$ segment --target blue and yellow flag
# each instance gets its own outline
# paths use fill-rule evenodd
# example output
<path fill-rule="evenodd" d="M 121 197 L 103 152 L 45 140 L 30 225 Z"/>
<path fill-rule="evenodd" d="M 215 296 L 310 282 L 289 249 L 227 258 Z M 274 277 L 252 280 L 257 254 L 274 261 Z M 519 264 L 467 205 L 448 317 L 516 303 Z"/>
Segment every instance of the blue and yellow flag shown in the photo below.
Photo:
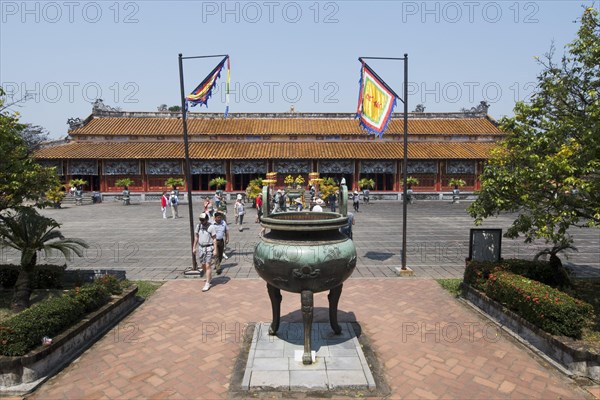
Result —
<path fill-rule="evenodd" d="M 229 56 L 225 56 L 223 59 L 213 70 L 186 98 L 187 103 L 191 105 L 192 107 L 198 105 L 204 105 L 208 107 L 207 103 L 212 94 L 214 88 L 224 66 L 227 60 L 227 67 L 226 98 L 226 107 L 225 116 L 227 116 L 229 107 L 229 94 L 230 72 L 230 65 Z"/>
<path fill-rule="evenodd" d="M 359 99 L 357 111 L 357 117 L 360 118 L 359 122 L 361 126 L 369 132 L 379 136 L 381 138 L 390 120 L 392 111 L 396 105 L 396 95 L 372 70 L 367 64 L 363 62 L 361 72 Z"/>

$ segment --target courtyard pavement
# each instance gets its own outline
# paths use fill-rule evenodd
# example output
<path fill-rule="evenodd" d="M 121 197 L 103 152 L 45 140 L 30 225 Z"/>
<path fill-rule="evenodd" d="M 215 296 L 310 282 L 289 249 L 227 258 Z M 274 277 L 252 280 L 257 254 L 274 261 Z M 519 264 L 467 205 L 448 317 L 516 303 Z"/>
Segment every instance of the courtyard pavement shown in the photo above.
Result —
<path fill-rule="evenodd" d="M 271 321 L 271 311 L 265 283 L 258 278 L 251 265 L 253 245 L 258 241 L 259 225 L 254 223 L 254 210 L 249 208 L 243 233 L 232 228 L 229 256 L 223 274 L 215 278 L 211 290 L 203 294 L 201 279 L 183 279 L 183 271 L 191 262 L 187 206 L 180 207 L 180 214 L 185 218 L 162 220 L 158 204 L 123 206 L 114 202 L 44 212 L 63 223 L 62 231 L 68 236 L 84 238 L 93 244 L 84 259 L 69 261 L 70 268 L 125 270 L 129 279 L 168 280 L 158 291 L 70 365 L 41 386 L 29 399 L 142 399 L 307 398 L 315 395 L 285 392 L 245 393 L 240 391 L 237 379 L 238 359 L 255 324 Z M 580 399 L 600 397 L 600 388 L 594 386 L 587 391 L 516 341 L 509 334 L 445 291 L 432 278 L 462 276 L 468 249 L 468 232 L 473 223 L 464 210 L 467 203 L 454 204 L 434 201 L 410 204 L 408 226 L 408 266 L 414 269 L 416 278 L 396 278 L 394 268 L 400 265 L 402 203 L 380 202 L 362 208 L 356 217 L 355 241 L 359 258 L 355 273 L 344 285 L 339 305 L 339 322 L 351 322 L 357 327 L 359 339 L 372 356 L 370 363 L 378 380 L 378 393 L 350 391 L 328 397 L 488 399 Z M 597 230 L 578 230 L 575 234 L 579 251 L 569 258 L 579 276 L 600 276 L 599 235 Z M 300 300 L 297 294 L 282 292 L 282 322 L 301 322 Z M 532 256 L 539 247 L 503 239 L 502 257 Z M 315 322 L 327 322 L 327 300 L 325 292 L 315 294 Z M 511 220 L 506 216 L 486 222 L 484 226 L 505 229 Z M 3 261 L 14 259 L 14 254 L 3 251 Z"/>
<path fill-rule="evenodd" d="M 69 268 L 124 271 L 130 280 L 167 280 L 183 278 L 183 271 L 192 265 L 190 229 L 187 204 L 179 205 L 179 219 L 162 219 L 159 202 L 124 206 L 119 202 L 106 202 L 98 204 L 79 206 L 69 205 L 66 209 L 44 209 L 44 214 L 52 217 L 62 224 L 61 230 L 65 236 L 85 239 L 90 245 L 83 258 L 66 259 L 59 253 L 45 260 L 47 263 L 62 264 L 66 261 Z M 452 204 L 448 201 L 418 201 L 408 206 L 407 227 L 407 266 L 413 269 L 417 278 L 459 278 L 463 276 L 465 262 L 469 249 L 469 229 L 475 227 L 472 219 L 465 210 L 469 203 Z M 396 277 L 395 267 L 401 266 L 402 226 L 402 202 L 380 201 L 366 206 L 361 204 L 360 212 L 355 215 L 354 240 L 358 254 L 357 267 L 351 278 Z M 242 232 L 235 226 L 231 226 L 229 248 L 226 253 L 230 258 L 223 263 L 224 275 L 233 278 L 259 278 L 252 265 L 253 248 L 259 239 L 260 224 L 255 223 L 256 210 L 248 206 Z M 569 253 L 567 261 L 579 277 L 600 277 L 600 229 L 572 229 L 578 251 Z M 514 240 L 502 238 L 502 258 L 531 258 L 541 249 L 546 247 L 543 243 L 525 244 L 522 239 Z M 485 220 L 481 227 L 506 229 L 512 221 L 511 214 Z M 20 255 L 10 248 L 2 248 L 0 255 L 0 261 L 18 263 Z M 202 205 L 194 203 L 195 225 Z M 231 209 L 228 214 L 229 223 L 234 221 L 233 213 Z"/>

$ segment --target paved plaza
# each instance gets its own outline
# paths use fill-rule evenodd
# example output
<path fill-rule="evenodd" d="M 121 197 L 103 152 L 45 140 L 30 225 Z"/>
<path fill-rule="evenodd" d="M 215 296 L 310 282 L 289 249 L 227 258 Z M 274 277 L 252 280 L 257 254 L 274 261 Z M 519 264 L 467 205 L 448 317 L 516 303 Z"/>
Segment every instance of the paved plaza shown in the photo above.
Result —
<path fill-rule="evenodd" d="M 191 264 L 189 229 L 186 206 L 179 208 L 182 218 L 162 220 L 159 204 L 123 205 L 116 202 L 43 211 L 62 222 L 65 235 L 87 239 L 91 246 L 84 259 L 68 261 L 71 268 L 124 270 L 129 279 L 167 280 L 158 291 L 67 367 L 40 387 L 28 399 L 134 399 L 348 398 L 473 399 L 588 399 L 600 396 L 600 387 L 583 387 L 518 342 L 504 330 L 461 301 L 454 298 L 431 278 L 462 277 L 472 221 L 465 212 L 466 203 L 431 201 L 409 205 L 407 265 L 414 269 L 416 278 L 396 278 L 395 267 L 400 265 L 402 203 L 396 202 L 376 202 L 357 213 L 354 237 L 359 258 L 355 273 L 344 285 L 339 305 L 339 322 L 353 325 L 377 385 L 375 391 L 362 388 L 306 394 L 296 386 L 310 387 L 315 381 L 292 370 L 278 382 L 271 374 L 263 377 L 267 385 L 279 386 L 278 390 L 244 391 L 244 386 L 260 385 L 260 373 L 252 380 L 244 379 L 244 371 L 258 360 L 247 355 L 255 328 L 271 321 L 271 309 L 265 282 L 258 278 L 252 266 L 252 253 L 260 228 L 254 221 L 255 210 L 250 207 L 242 233 L 232 226 L 229 258 L 224 264 L 224 273 L 212 280 L 214 285 L 208 292 L 202 293 L 202 279 L 184 279 L 183 271 Z M 580 252 L 569 257 L 579 276 L 600 276 L 599 235 L 597 230 L 574 231 Z M 296 324 L 302 321 L 299 295 L 282 291 L 282 324 Z M 502 257 L 531 257 L 539 247 L 503 239 Z M 327 293 L 316 293 L 314 323 L 327 326 Z M 505 229 L 511 220 L 506 216 L 486 222 L 484 226 Z M 15 261 L 15 254 L 3 251 L 3 261 Z M 285 381 L 296 388 L 292 392 L 285 387 Z M 340 371 L 338 378 L 344 381 L 347 373 Z"/>
<path fill-rule="evenodd" d="M 187 203 L 179 206 L 179 219 L 162 219 L 159 202 L 125 205 L 112 201 L 98 204 L 79 206 L 70 205 L 62 209 L 45 209 L 43 213 L 54 218 L 62 224 L 61 230 L 65 236 L 85 239 L 91 245 L 83 257 L 66 261 L 69 268 L 125 271 L 127 278 L 134 280 L 167 280 L 184 278 L 183 271 L 192 265 L 190 230 Z M 453 204 L 449 201 L 418 201 L 408 205 L 407 232 L 407 266 L 413 269 L 417 278 L 462 278 L 469 247 L 469 229 L 475 227 L 472 218 L 465 212 L 468 202 Z M 351 278 L 396 277 L 395 268 L 401 266 L 402 226 L 402 202 L 381 201 L 366 205 L 361 204 L 360 212 L 355 215 L 354 240 L 358 253 L 357 267 Z M 237 226 L 231 226 L 228 259 L 223 263 L 224 275 L 233 278 L 259 278 L 252 265 L 253 248 L 259 239 L 260 224 L 255 223 L 256 210 L 248 205 L 242 233 Z M 578 277 L 600 277 L 600 229 L 574 229 L 575 244 L 579 251 L 569 254 L 567 262 L 571 263 Z M 546 246 L 542 244 L 526 244 L 521 240 L 502 239 L 502 258 L 530 258 Z M 484 221 L 483 227 L 506 229 L 513 220 L 509 214 Z M 19 253 L 5 247 L 0 255 L 2 262 L 18 263 Z M 48 263 L 63 264 L 66 259 L 58 252 Z M 199 216 L 201 204 L 197 201 L 194 205 L 195 220 Z M 230 207 L 228 222 L 234 222 L 233 212 Z"/>

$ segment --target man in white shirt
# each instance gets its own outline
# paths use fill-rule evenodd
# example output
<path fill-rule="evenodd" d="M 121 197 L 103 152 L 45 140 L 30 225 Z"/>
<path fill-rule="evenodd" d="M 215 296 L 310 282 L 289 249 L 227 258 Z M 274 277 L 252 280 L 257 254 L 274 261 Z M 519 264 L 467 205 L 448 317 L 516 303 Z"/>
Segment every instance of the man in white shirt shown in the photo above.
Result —
<path fill-rule="evenodd" d="M 205 274 L 205 284 L 202 290 L 204 293 L 210 289 L 211 285 L 212 272 L 211 265 L 213 259 L 217 254 L 217 250 L 216 231 L 214 226 L 209 221 L 208 215 L 206 213 L 202 213 L 199 217 L 200 222 L 195 229 L 195 237 L 192 251 L 194 255 L 198 254 L 198 261 L 201 266 L 201 273 Z"/>

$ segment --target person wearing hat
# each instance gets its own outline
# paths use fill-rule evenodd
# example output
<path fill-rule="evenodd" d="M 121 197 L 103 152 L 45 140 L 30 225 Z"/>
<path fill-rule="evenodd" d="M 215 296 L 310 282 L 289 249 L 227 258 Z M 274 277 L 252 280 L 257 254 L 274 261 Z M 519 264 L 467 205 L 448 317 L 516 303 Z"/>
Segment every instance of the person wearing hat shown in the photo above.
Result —
<path fill-rule="evenodd" d="M 301 199 L 302 198 L 296 198 L 295 202 L 297 205 L 297 211 L 302 211 L 303 209 L 303 203 Z"/>
<path fill-rule="evenodd" d="M 227 223 L 223 219 L 223 214 L 220 210 L 215 213 L 215 220 L 213 224 L 215 228 L 216 238 L 216 245 L 215 262 L 216 272 L 219 276 L 222 272 L 221 263 L 223 258 L 225 246 L 229 243 L 229 231 Z"/>
<path fill-rule="evenodd" d="M 199 217 L 200 222 L 195 229 L 195 237 L 192 250 L 193 254 L 198 256 L 198 261 L 201 266 L 201 275 L 206 275 L 205 284 L 202 290 L 204 293 L 210 289 L 211 285 L 212 272 L 211 265 L 213 259 L 217 254 L 217 249 L 216 230 L 213 224 L 209 223 L 209 216 L 205 213 L 201 213 Z"/>
<path fill-rule="evenodd" d="M 358 212 L 359 212 L 359 193 L 356 189 L 353 194 L 353 206 L 355 211 Z"/>
<path fill-rule="evenodd" d="M 315 212 L 323 212 L 323 210 L 322 206 L 324 203 L 323 199 L 317 198 L 315 202 L 316 203 L 314 207 L 313 205 L 312 211 Z"/>

